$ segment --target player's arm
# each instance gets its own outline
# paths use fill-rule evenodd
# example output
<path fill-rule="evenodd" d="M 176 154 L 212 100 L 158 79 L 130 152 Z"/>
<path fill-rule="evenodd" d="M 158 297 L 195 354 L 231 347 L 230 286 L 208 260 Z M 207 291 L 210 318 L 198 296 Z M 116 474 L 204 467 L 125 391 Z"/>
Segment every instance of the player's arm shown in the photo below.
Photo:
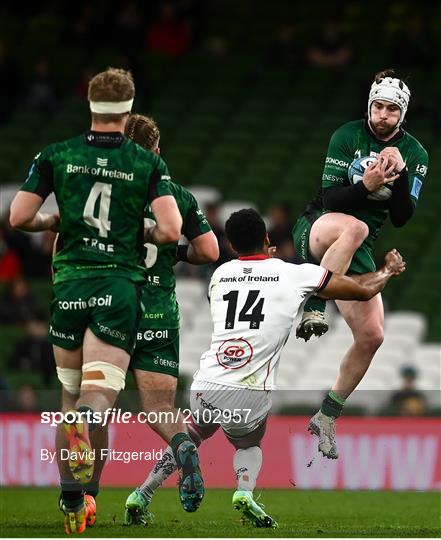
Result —
<path fill-rule="evenodd" d="M 397 147 L 387 147 L 381 151 L 381 155 L 385 156 L 390 164 L 394 166 L 399 175 L 392 188 L 392 195 L 388 202 L 390 219 L 392 223 L 395 227 L 401 227 L 405 225 L 413 215 L 424 179 L 427 172 L 428 162 L 428 157 L 427 153 L 422 147 L 418 149 L 417 155 L 409 160 L 407 167 Z"/>
<path fill-rule="evenodd" d="M 184 190 L 190 201 L 189 207 L 184 217 L 182 231 L 183 235 L 189 240 L 189 244 L 183 245 L 178 245 L 176 255 L 178 260 L 188 262 L 192 264 L 200 265 L 218 261 L 219 255 L 219 248 L 217 239 L 212 231 L 207 219 L 203 212 L 198 206 L 196 199 L 188 192 Z"/>
<path fill-rule="evenodd" d="M 185 245 L 178 245 L 176 255 L 178 260 L 188 262 L 192 264 L 199 265 L 215 262 L 219 259 L 219 248 L 217 239 L 213 232 L 210 231 L 198 236 Z"/>
<path fill-rule="evenodd" d="M 59 215 L 43 213 L 39 211 L 44 201 L 53 190 L 53 169 L 52 164 L 45 152 L 41 152 L 35 157 L 26 180 L 20 191 L 16 195 L 11 203 L 9 220 L 12 228 L 33 232 L 48 230 L 52 230 L 56 231 L 59 223 Z"/>
<path fill-rule="evenodd" d="M 332 136 L 329 144 L 324 168 L 322 177 L 323 201 L 325 209 L 338 212 L 345 212 L 356 209 L 363 208 L 366 203 L 366 199 L 369 191 L 362 181 L 354 185 L 348 185 L 348 168 L 353 159 L 354 154 L 352 138 L 347 126 L 341 126 Z"/>
<path fill-rule="evenodd" d="M 14 198 L 11 204 L 9 221 L 12 228 L 30 232 L 35 232 L 49 230 L 57 231 L 59 223 L 59 215 L 38 212 L 44 201 L 39 195 L 23 191 L 19 191 Z"/>
<path fill-rule="evenodd" d="M 330 299 L 351 300 L 367 301 L 383 290 L 385 286 L 391 277 L 399 275 L 405 270 L 405 264 L 399 252 L 394 249 L 386 254 L 384 266 L 377 271 L 361 275 L 347 276 L 337 274 L 333 274 L 325 287 L 318 292 L 317 296 L 326 300 Z"/>
<path fill-rule="evenodd" d="M 172 195 L 158 197 L 150 203 L 152 211 L 155 217 L 156 224 L 149 228 L 146 232 L 144 236 L 145 241 L 156 244 L 163 244 L 175 242 L 179 240 L 182 223 L 182 219 L 176 201 Z"/>
<path fill-rule="evenodd" d="M 148 201 L 155 218 L 155 224 L 145 231 L 144 238 L 145 242 L 156 244 L 164 244 L 178 241 L 181 233 L 182 219 L 180 212 L 170 186 L 170 176 L 165 162 L 158 156 L 156 167 L 150 176 L 148 196 Z"/>

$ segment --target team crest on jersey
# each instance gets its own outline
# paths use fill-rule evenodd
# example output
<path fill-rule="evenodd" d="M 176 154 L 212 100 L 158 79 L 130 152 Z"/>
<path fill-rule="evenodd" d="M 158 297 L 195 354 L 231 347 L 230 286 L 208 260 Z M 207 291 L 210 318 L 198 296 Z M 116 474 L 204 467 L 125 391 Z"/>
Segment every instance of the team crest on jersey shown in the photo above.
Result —
<path fill-rule="evenodd" d="M 242 338 L 233 338 L 223 342 L 216 353 L 217 360 L 220 365 L 227 369 L 238 369 L 243 367 L 251 361 L 253 354 L 253 349 L 250 343 L 246 340 Z"/>

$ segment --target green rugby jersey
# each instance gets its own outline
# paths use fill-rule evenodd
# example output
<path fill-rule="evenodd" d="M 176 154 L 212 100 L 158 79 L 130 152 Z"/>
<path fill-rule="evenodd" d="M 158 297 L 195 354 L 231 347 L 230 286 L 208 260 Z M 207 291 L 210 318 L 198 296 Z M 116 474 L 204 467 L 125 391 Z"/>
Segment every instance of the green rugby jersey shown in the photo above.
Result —
<path fill-rule="evenodd" d="M 390 141 L 382 141 L 376 138 L 365 120 L 357 120 L 345 124 L 336 130 L 332 136 L 329 145 L 322 177 L 322 183 L 318 193 L 314 199 L 308 206 L 304 215 L 312 214 L 316 215 L 324 210 L 322 197 L 324 189 L 337 186 L 349 185 L 348 174 L 349 165 L 354 159 L 365 156 L 377 156 L 384 147 L 398 147 L 408 169 L 409 191 L 413 204 L 416 205 L 428 168 L 428 154 L 422 145 L 411 135 L 402 128 Z M 363 221 L 368 225 L 370 233 L 365 242 L 371 247 L 389 213 L 388 201 L 374 201 L 367 198 L 364 208 L 346 212 Z"/>
<path fill-rule="evenodd" d="M 146 206 L 157 197 L 170 194 L 170 177 L 166 165 L 161 158 L 152 152 L 145 150 L 119 133 L 90 132 L 71 139 L 50 145 L 35 157 L 27 179 L 21 189 L 39 195 L 44 199 L 54 191 L 60 213 L 60 231 L 56 254 L 53 261 L 54 273 L 54 283 L 75 279 L 102 276 L 124 276 L 136 282 L 145 282 L 145 267 L 139 263 L 143 255 L 144 214 Z"/>
<path fill-rule="evenodd" d="M 177 243 L 156 246 L 152 244 L 147 244 L 146 264 L 148 268 L 147 284 L 143 288 L 143 303 L 147 310 L 143 315 L 140 324 L 140 328 L 146 329 L 155 328 L 172 329 L 179 328 L 179 310 L 175 292 L 176 281 L 173 268 L 176 262 L 176 253 Z M 199 208 L 195 197 L 181 185 L 170 182 L 171 192 L 175 198 L 183 220 L 181 233 L 190 241 L 203 234 L 209 232 L 211 228 L 203 212 Z M 145 215 L 150 221 L 154 219 L 153 213 L 149 212 Z"/>

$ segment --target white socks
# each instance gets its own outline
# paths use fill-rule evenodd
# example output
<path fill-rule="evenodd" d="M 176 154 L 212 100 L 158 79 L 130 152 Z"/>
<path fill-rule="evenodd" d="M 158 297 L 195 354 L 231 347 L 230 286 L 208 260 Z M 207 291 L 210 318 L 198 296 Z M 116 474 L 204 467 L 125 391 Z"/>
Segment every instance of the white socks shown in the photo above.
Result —
<path fill-rule="evenodd" d="M 151 499 L 156 489 L 177 469 L 177 465 L 171 447 L 168 445 L 163 453 L 162 457 L 155 465 L 144 482 L 139 488 L 148 499 Z"/>
<path fill-rule="evenodd" d="M 245 449 L 237 449 L 233 460 L 233 466 L 237 480 L 238 490 L 253 491 L 262 465 L 262 452 L 260 447 L 255 446 Z"/>

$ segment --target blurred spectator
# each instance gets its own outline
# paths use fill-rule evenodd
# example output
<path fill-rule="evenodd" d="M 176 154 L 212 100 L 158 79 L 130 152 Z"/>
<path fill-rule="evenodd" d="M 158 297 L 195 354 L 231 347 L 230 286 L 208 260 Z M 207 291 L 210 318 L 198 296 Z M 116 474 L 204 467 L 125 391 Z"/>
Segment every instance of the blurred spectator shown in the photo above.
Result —
<path fill-rule="evenodd" d="M 46 113 L 51 113 L 55 110 L 57 103 L 54 86 L 51 76 L 49 61 L 45 58 L 41 58 L 35 62 L 32 72 L 32 77 L 28 84 L 28 90 L 25 99 L 25 104 L 32 109 L 35 110 Z"/>
<path fill-rule="evenodd" d="M 2 98 L 0 101 L 0 124 L 8 120 L 10 115 L 21 96 L 22 90 L 22 80 L 18 65 L 11 56 L 7 45 L 5 41 L 0 38 L 0 81 Z M 10 84 L 12 80 L 14 84 Z"/>
<path fill-rule="evenodd" d="M 180 56 L 188 50 L 192 40 L 192 27 L 190 19 L 179 19 L 177 12 L 172 2 L 168 1 L 164 1 L 160 7 L 159 20 L 151 24 L 147 31 L 146 42 L 148 49 L 155 52 L 161 52 L 173 57 Z"/>
<path fill-rule="evenodd" d="M 0 376 L 0 412 L 6 412 L 10 411 L 14 409 L 14 397 L 10 387 L 7 381 L 1 373 Z"/>
<path fill-rule="evenodd" d="M 42 233 L 35 233 L 31 234 L 7 228 L 4 231 L 4 237 L 8 245 L 19 257 L 22 273 L 29 278 L 49 278 L 51 274 L 52 253 L 51 248 L 56 234 L 51 231 L 45 231 Z"/>
<path fill-rule="evenodd" d="M 118 34 L 119 49 L 130 56 L 136 55 L 142 46 L 144 19 L 143 13 L 138 6 L 136 1 L 131 0 L 122 3 L 116 15 L 115 24 L 116 22 L 116 31 Z"/>
<path fill-rule="evenodd" d="M 15 403 L 15 409 L 19 412 L 35 412 L 39 411 L 37 394 L 35 388 L 30 384 L 23 384 L 16 390 Z"/>
<path fill-rule="evenodd" d="M 390 405 L 391 411 L 400 416 L 421 416 L 427 414 L 427 404 L 425 394 L 416 389 L 416 381 L 418 374 L 416 369 L 412 366 L 404 366 L 401 370 L 401 375 L 403 380 L 401 389 L 393 394 L 391 398 Z"/>
<path fill-rule="evenodd" d="M 80 79 L 74 88 L 74 95 L 83 98 L 87 98 L 88 90 L 88 84 L 92 77 L 97 73 L 97 69 L 92 65 L 88 65 L 84 67 L 81 73 Z"/>
<path fill-rule="evenodd" d="M 30 289 L 29 285 L 22 276 L 18 275 L 12 280 L 8 284 L 3 294 L 0 298 L 0 324 L 19 324 L 24 323 L 37 316 L 40 317 L 43 312 L 37 299 Z"/>
<path fill-rule="evenodd" d="M 393 53 L 394 63 L 399 66 L 408 67 L 418 66 L 421 69 L 431 69 L 439 62 L 440 56 L 436 51 L 436 47 L 431 38 L 425 19 L 419 13 L 412 13 L 406 20 L 404 27 L 399 33 L 398 39 L 393 46 Z"/>
<path fill-rule="evenodd" d="M 10 248 L 5 240 L 3 229 L 0 226 L 0 282 L 10 281 L 11 280 L 19 275 L 21 267 L 19 258 L 17 254 L 14 250 Z"/>
<path fill-rule="evenodd" d="M 287 20 L 279 23 L 277 27 L 275 39 L 269 49 L 268 54 L 267 63 L 280 66 L 292 70 L 302 66 L 304 62 L 304 47 L 299 34 L 300 27 L 297 23 Z"/>
<path fill-rule="evenodd" d="M 268 234 L 271 246 L 276 246 L 277 248 L 275 256 L 287 262 L 294 262 L 295 258 L 295 251 L 292 238 L 292 231 L 293 223 L 291 218 L 292 212 L 291 206 L 285 203 L 281 203 L 273 206 L 270 212 L 270 225 L 268 229 Z"/>
<path fill-rule="evenodd" d="M 343 70 L 349 63 L 353 54 L 352 46 L 345 36 L 343 35 L 339 21 L 334 18 L 326 18 L 323 24 L 320 35 L 314 44 L 309 47 L 307 54 L 310 64 L 315 67 L 333 70 Z"/>
<path fill-rule="evenodd" d="M 34 316 L 25 323 L 26 336 L 16 344 L 8 362 L 8 368 L 13 371 L 28 372 L 28 373 L 35 372 L 40 373 L 45 384 L 48 385 L 55 371 L 55 362 L 52 347 L 48 339 L 48 331 L 47 324 L 42 316 Z"/>

